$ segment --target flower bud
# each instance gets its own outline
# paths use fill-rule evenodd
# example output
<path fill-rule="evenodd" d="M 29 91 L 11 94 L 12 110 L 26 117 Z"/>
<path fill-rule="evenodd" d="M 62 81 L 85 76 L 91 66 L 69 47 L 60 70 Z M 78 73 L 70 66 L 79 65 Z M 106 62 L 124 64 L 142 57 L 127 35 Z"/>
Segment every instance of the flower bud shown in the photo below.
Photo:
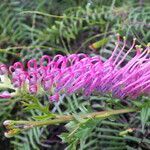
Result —
<path fill-rule="evenodd" d="M 2 64 L 0 64 L 0 75 L 3 75 L 8 73 L 8 69 L 7 69 L 6 65 Z"/>
<path fill-rule="evenodd" d="M 0 98 L 3 99 L 7 99 L 11 98 L 11 94 L 7 91 L 3 91 L 5 92 L 0 93 Z"/>

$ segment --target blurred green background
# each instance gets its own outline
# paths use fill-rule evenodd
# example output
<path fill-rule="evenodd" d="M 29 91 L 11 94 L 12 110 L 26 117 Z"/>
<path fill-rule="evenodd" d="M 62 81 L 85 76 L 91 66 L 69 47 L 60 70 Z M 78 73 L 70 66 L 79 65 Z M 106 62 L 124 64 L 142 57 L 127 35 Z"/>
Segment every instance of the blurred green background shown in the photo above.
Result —
<path fill-rule="evenodd" d="M 17 61 L 21 61 L 25 63 L 32 58 L 39 59 L 43 54 L 47 54 L 53 56 L 57 54 L 61 54 L 66 55 L 72 53 L 76 53 L 83 52 L 91 55 L 100 54 L 103 56 L 104 61 L 112 51 L 115 46 L 116 38 L 116 34 L 119 33 L 121 37 L 126 36 L 128 40 L 128 47 L 130 47 L 133 38 L 137 38 L 137 43 L 145 47 L 150 40 L 150 0 L 0 0 L 0 62 L 9 65 Z M 33 129 L 28 132 L 10 139 L 6 139 L 3 135 L 4 129 L 1 123 L 6 119 L 18 119 L 23 118 L 28 119 L 35 114 L 40 114 L 37 109 L 26 112 L 21 111 L 22 108 L 20 103 L 16 100 L 0 100 L 0 120 L 1 124 L 0 137 L 0 149 L 7 150 L 15 149 L 16 150 L 55 150 L 65 149 L 66 145 L 62 143 L 59 137 L 56 136 L 67 130 L 63 126 L 53 126 Z M 145 133 L 135 133 L 125 140 L 124 137 L 117 137 L 117 133 L 125 126 L 140 126 L 139 121 L 135 122 L 132 119 L 134 116 L 123 116 L 116 124 L 112 124 L 108 120 L 100 125 L 95 127 L 90 135 L 87 135 L 87 139 L 81 140 L 80 146 L 76 149 L 103 150 L 112 150 L 110 149 L 122 150 L 127 149 L 132 150 L 136 149 L 141 150 L 145 149 L 146 150 L 150 149 L 150 135 L 146 133 L 150 132 L 149 128 L 146 128 Z M 91 105 L 93 110 L 103 110 L 108 103 L 112 108 L 111 101 L 104 100 L 97 102 L 99 98 L 91 97 L 91 101 L 84 101 L 79 97 L 71 97 L 77 104 L 70 104 L 67 100 L 58 110 L 58 106 L 55 110 L 60 113 L 65 111 L 69 113 L 73 112 L 84 111 L 82 107 Z M 142 139 L 146 142 L 141 143 Z M 125 123 L 121 121 L 125 119 Z"/>

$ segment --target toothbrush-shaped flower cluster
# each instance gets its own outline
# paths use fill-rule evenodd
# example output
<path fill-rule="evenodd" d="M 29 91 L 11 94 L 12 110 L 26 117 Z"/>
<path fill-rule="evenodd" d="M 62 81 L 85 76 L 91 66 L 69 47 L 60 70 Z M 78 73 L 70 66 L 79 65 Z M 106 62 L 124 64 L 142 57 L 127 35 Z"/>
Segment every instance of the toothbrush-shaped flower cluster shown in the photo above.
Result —
<path fill-rule="evenodd" d="M 135 39 L 132 45 L 125 53 L 126 40 L 124 38 L 124 43 L 122 47 L 119 46 L 120 42 L 120 38 L 118 36 L 118 41 L 114 50 L 109 58 L 104 62 L 101 60 L 100 56 L 95 56 L 91 57 L 84 54 L 71 54 L 67 56 L 57 55 L 53 58 L 46 55 L 42 57 L 39 64 L 33 59 L 27 62 L 27 70 L 20 61 L 15 63 L 8 69 L 4 64 L 0 65 L 0 75 L 1 79 L 0 90 L 4 84 L 8 88 L 14 88 L 17 92 L 25 91 L 32 94 L 48 94 L 51 101 L 55 101 L 59 100 L 60 95 L 68 95 L 79 92 L 83 93 L 83 95 L 88 96 L 92 94 L 90 93 L 97 92 L 100 94 L 112 94 L 112 96 L 122 99 L 126 97 L 132 98 L 136 98 L 141 95 L 150 93 L 150 51 L 149 46 L 144 50 L 137 46 L 136 49 L 136 55 L 129 61 L 124 65 L 122 65 L 127 56 L 131 52 L 135 45 Z M 0 98 L 9 98 L 15 95 L 17 93 L 9 93 L 6 91 L 0 94 Z"/>

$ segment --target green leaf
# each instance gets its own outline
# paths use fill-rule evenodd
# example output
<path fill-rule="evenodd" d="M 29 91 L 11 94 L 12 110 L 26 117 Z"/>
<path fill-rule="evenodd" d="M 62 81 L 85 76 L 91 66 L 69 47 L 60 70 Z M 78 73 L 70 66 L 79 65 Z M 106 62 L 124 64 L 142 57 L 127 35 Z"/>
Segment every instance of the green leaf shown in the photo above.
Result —
<path fill-rule="evenodd" d="M 150 116 L 150 108 L 142 108 L 141 113 L 141 118 L 142 126 L 142 130 L 144 130 L 145 125 L 147 122 L 148 120 L 149 122 Z"/>
<path fill-rule="evenodd" d="M 31 117 L 37 120 L 45 120 L 55 118 L 56 115 L 51 113 L 50 114 L 46 114 L 41 116 L 33 116 Z"/>
<path fill-rule="evenodd" d="M 104 38 L 92 44 L 92 47 L 95 49 L 97 49 L 105 45 L 109 40 L 108 38 Z"/>

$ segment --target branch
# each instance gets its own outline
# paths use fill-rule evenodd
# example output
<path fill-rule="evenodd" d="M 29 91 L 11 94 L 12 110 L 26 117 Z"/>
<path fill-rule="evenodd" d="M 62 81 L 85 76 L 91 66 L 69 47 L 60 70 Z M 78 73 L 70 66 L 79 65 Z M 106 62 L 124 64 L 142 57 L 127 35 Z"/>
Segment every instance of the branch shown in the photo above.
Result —
<path fill-rule="evenodd" d="M 25 130 L 30 129 L 34 127 L 41 127 L 41 126 L 57 124 L 68 122 L 76 119 L 75 118 L 73 115 L 55 115 L 57 116 L 53 119 L 41 121 L 21 121 L 7 120 L 3 123 L 6 128 L 7 130 L 8 128 L 8 132 L 5 133 L 6 138 L 7 137 L 11 137 Z M 104 119 L 109 117 L 113 115 L 128 113 L 135 112 L 139 111 L 139 109 L 133 108 L 125 108 L 127 109 L 114 110 L 110 110 L 106 111 L 96 112 L 85 114 L 80 115 L 79 117 L 83 119 L 87 119 L 91 118 Z"/>

